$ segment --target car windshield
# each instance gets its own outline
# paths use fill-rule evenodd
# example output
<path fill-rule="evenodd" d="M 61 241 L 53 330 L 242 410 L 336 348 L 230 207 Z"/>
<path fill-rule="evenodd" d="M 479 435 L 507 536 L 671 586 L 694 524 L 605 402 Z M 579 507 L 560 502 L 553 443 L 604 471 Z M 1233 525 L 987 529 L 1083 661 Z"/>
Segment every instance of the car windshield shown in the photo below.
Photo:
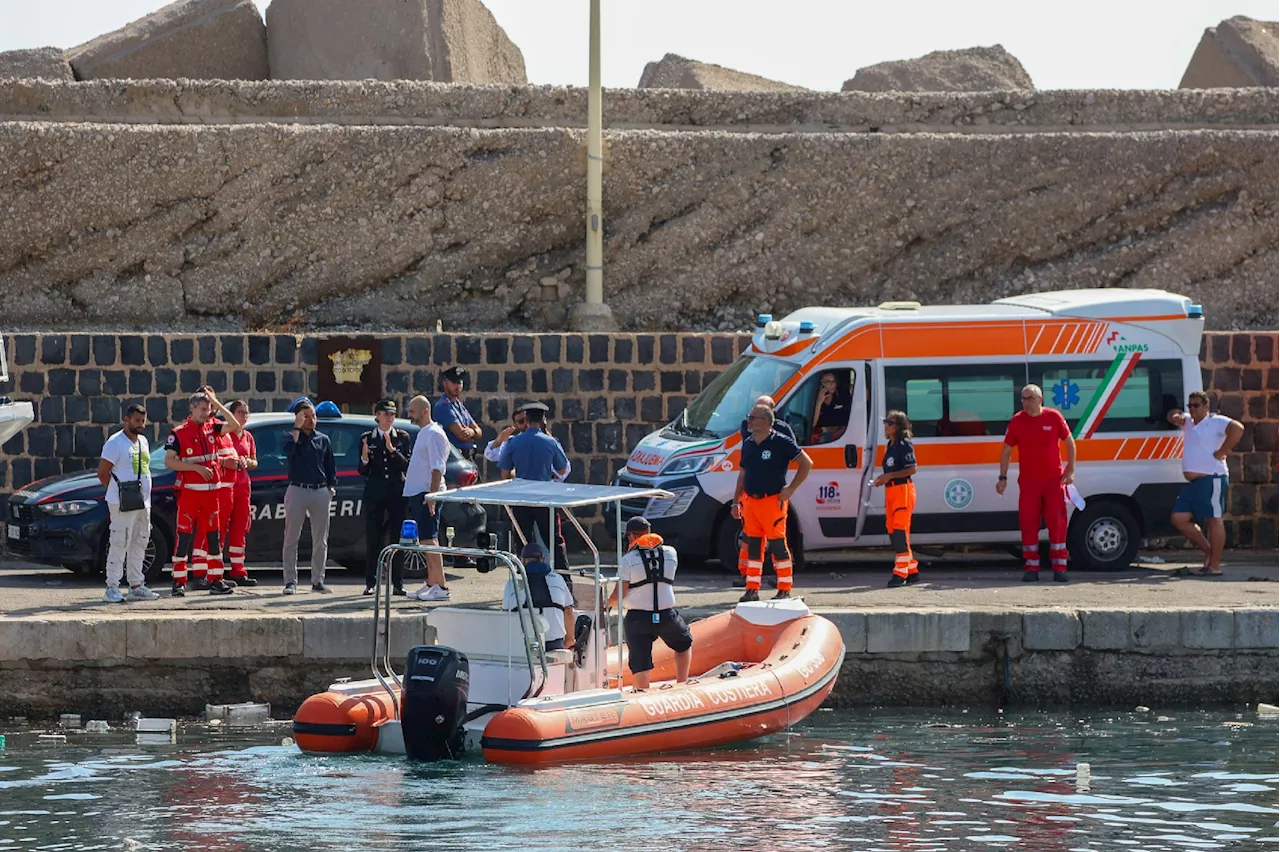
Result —
<path fill-rule="evenodd" d="M 738 431 L 755 400 L 762 395 L 772 395 L 798 371 L 800 364 L 791 361 L 754 356 L 744 356 L 731 365 L 705 388 L 664 431 L 665 437 L 705 437 L 724 438 Z"/>

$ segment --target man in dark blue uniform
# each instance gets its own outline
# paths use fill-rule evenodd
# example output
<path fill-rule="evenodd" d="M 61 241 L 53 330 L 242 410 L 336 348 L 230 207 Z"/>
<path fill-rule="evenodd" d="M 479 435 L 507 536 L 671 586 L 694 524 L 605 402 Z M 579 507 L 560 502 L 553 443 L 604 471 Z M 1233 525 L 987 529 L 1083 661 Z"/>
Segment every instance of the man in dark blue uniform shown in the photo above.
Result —
<path fill-rule="evenodd" d="M 499 464 L 504 479 L 518 479 L 548 482 L 548 489 L 556 487 L 552 480 L 567 473 L 569 464 L 566 454 L 558 441 L 544 430 L 548 409 L 544 403 L 532 402 L 524 405 L 523 410 L 528 424 L 525 431 L 508 439 L 502 446 Z M 512 507 L 512 512 L 527 541 L 534 541 L 534 527 L 544 530 L 543 541 L 549 544 L 545 535 L 549 510 L 533 507 Z M 557 563 L 554 567 L 563 569 L 568 567 L 567 554 L 558 513 L 555 526 L 555 556 Z"/>
<path fill-rule="evenodd" d="M 482 431 L 461 399 L 461 393 L 468 374 L 465 368 L 453 366 L 441 373 L 441 386 L 443 393 L 433 406 L 432 417 L 444 430 L 451 444 L 458 448 L 464 457 L 470 460 L 474 456 L 475 442 L 482 436 Z"/>
<path fill-rule="evenodd" d="M 393 400 L 383 399 L 373 407 L 377 426 L 361 436 L 361 451 L 358 472 L 366 478 L 362 506 L 366 519 L 366 540 L 365 595 L 371 595 L 374 589 L 378 558 L 387 540 L 388 529 L 396 540 L 405 514 L 404 482 L 413 444 L 408 432 L 394 427 L 397 407 Z M 394 595 L 405 595 L 402 576 L 403 555 L 398 553 L 393 559 L 392 572 Z"/>
<path fill-rule="evenodd" d="M 756 405 L 748 417 L 751 434 L 742 444 L 732 517 L 742 520 L 747 539 L 747 563 L 746 590 L 740 600 L 746 602 L 757 600 L 763 571 L 763 549 L 767 547 L 773 558 L 778 581 L 776 599 L 789 599 L 792 586 L 792 558 L 786 543 L 786 526 L 789 501 L 812 468 L 812 460 L 794 441 L 774 431 L 774 411 L 765 405 Z M 800 468 L 791 484 L 786 484 L 786 472 L 794 459 Z"/>

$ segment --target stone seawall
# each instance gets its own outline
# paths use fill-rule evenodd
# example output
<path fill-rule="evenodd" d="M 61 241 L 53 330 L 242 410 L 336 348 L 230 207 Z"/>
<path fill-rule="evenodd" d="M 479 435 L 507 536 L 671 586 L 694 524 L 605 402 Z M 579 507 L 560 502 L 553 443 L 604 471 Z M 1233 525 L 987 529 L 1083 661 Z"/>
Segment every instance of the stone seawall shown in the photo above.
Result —
<path fill-rule="evenodd" d="M 839 626 L 848 654 L 830 703 L 836 706 L 1053 705 L 1196 707 L 1200 705 L 1275 702 L 1277 695 L 1277 612 L 1273 609 L 972 611 L 848 610 L 820 612 Z M 47 718 L 70 711 L 115 719 L 138 708 L 151 715 L 193 715 L 208 703 L 269 701 L 278 714 L 289 714 L 306 698 L 341 677 L 368 678 L 371 621 L 367 616 L 246 616 L 182 615 L 0 620 L 0 714 Z M 426 615 L 395 615 L 391 658 L 402 661 L 408 648 L 435 640 Z"/>
<path fill-rule="evenodd" d="M 465 400 L 490 437 L 507 422 L 516 400 L 541 399 L 552 407 L 552 431 L 571 456 L 574 481 L 609 483 L 639 439 L 670 420 L 749 344 L 746 334 L 604 334 L 377 335 L 383 365 L 382 384 L 388 395 L 403 400 L 417 391 L 435 396 L 439 371 L 448 364 L 465 364 L 473 375 Z M 153 445 L 168 434 L 168 424 L 186 416 L 186 396 L 207 383 L 226 398 L 245 397 L 253 411 L 279 411 L 300 394 L 318 392 L 317 336 L 264 335 L 17 334 L 4 338 L 11 364 L 11 382 L 0 384 L 0 394 L 34 400 L 38 422 L 0 447 L 0 492 L 12 491 L 37 478 L 95 467 L 105 438 L 118 427 L 122 404 L 136 401 L 147 408 Z M 1278 358 L 1276 333 L 1206 333 L 1201 354 L 1203 385 L 1218 397 L 1214 408 L 1245 423 L 1245 436 L 1229 460 L 1232 481 L 1227 528 L 1232 547 L 1274 547 L 1277 540 L 1277 490 Z"/>
<path fill-rule="evenodd" d="M 782 314 L 803 304 L 864 304 L 903 298 L 932 303 L 981 302 L 1017 292 L 1103 286 L 1161 287 L 1205 303 L 1211 328 L 1275 328 L 1278 256 L 1276 89 L 1219 92 L 1027 93 L 916 95 L 611 92 L 605 158 L 605 295 L 623 329 L 742 329 L 760 309 Z M 123 327 L 239 331 L 266 327 L 408 329 L 560 329 L 583 292 L 585 150 L 580 90 L 383 84 L 37 83 L 7 83 L 0 104 L 0 295 L 9 329 Z"/>

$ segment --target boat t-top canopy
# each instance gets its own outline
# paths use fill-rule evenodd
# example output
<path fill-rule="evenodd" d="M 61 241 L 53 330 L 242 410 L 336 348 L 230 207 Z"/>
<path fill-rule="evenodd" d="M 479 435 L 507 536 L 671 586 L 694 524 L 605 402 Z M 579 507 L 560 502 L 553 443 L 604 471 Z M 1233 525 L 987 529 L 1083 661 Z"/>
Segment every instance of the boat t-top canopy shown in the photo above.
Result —
<path fill-rule="evenodd" d="M 573 484 L 517 479 L 473 485 L 441 492 L 431 496 L 433 502 L 488 504 L 555 509 L 566 509 L 605 504 L 624 500 L 655 496 L 667 498 L 675 497 L 671 492 L 657 488 L 639 488 L 609 485 Z"/>

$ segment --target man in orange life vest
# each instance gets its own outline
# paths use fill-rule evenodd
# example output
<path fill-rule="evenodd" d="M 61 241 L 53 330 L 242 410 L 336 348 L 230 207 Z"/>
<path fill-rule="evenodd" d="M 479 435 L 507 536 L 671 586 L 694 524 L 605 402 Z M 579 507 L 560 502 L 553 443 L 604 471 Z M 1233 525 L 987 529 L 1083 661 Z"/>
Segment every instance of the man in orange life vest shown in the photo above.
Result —
<path fill-rule="evenodd" d="M 812 470 L 812 460 L 794 441 L 774 430 L 774 412 L 769 406 L 756 404 L 747 418 L 751 434 L 741 444 L 740 469 L 732 512 L 733 517 L 742 521 L 747 541 L 747 566 L 746 589 L 740 602 L 758 601 L 763 568 L 763 551 L 766 546 L 773 558 L 778 581 L 776 599 L 789 599 L 792 586 L 792 561 L 786 540 L 786 522 L 789 499 Z M 798 472 L 790 485 L 785 484 L 786 471 L 793 460 L 798 461 Z"/>
<path fill-rule="evenodd" d="M 205 387 L 191 397 L 189 418 L 172 431 L 166 440 L 165 466 L 177 472 L 178 495 L 177 516 L 177 539 L 174 555 L 172 597 L 184 596 L 187 589 L 188 562 L 193 562 L 192 588 L 216 595 L 230 594 L 234 586 L 223 579 L 224 570 L 219 533 L 220 528 L 218 435 L 224 430 L 237 433 L 242 430 L 241 424 L 219 401 L 211 388 Z M 215 408 L 224 416 L 224 422 L 218 423 L 210 417 Z M 198 566 L 207 560 L 207 576 L 200 576 Z"/>
<path fill-rule="evenodd" d="M 1076 445 L 1063 415 L 1056 410 L 1044 408 L 1042 389 L 1030 383 L 1021 390 L 1022 411 L 1015 414 L 1008 425 L 1000 460 L 997 493 L 1003 495 L 1007 486 L 1007 473 L 1014 446 L 1019 447 L 1019 522 L 1025 568 L 1022 582 L 1038 582 L 1040 569 L 1039 536 L 1042 516 L 1048 530 L 1054 581 L 1067 583 L 1067 524 L 1065 487 L 1073 482 L 1076 459 Z M 1066 444 L 1067 462 L 1064 470 L 1059 449 L 1059 441 Z"/>

